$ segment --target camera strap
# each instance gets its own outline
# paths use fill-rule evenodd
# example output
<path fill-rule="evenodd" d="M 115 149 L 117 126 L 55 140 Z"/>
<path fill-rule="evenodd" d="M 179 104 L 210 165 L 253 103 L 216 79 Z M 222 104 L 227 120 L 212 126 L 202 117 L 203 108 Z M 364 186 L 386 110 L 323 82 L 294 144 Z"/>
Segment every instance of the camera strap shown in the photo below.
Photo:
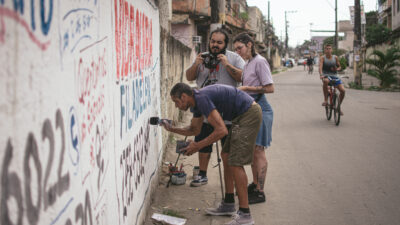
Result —
<path fill-rule="evenodd" d="M 211 73 L 212 73 L 216 70 L 212 69 L 209 69 L 209 71 L 208 75 L 205 79 L 201 86 L 199 87 L 202 88 L 205 86 L 205 85 L 207 81 L 209 81 Z"/>

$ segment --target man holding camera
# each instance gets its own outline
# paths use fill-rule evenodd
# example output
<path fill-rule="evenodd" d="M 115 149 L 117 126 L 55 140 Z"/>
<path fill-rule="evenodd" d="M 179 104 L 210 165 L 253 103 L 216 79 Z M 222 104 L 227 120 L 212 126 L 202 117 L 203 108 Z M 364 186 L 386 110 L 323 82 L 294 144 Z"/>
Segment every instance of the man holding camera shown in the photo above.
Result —
<path fill-rule="evenodd" d="M 260 106 L 246 93 L 236 88 L 226 85 L 211 85 L 198 90 L 192 90 L 189 85 L 182 83 L 177 83 L 171 90 L 170 94 L 175 106 L 181 110 L 187 111 L 189 108 L 193 115 L 190 125 L 184 128 L 175 127 L 168 123 L 162 123 L 162 126 L 168 131 L 186 136 L 199 135 L 205 117 L 214 129 L 212 133 L 200 141 L 191 142 L 188 146 L 182 149 L 183 154 L 189 156 L 208 146 L 226 136 L 226 141 L 223 147 L 221 156 L 223 161 L 225 186 L 225 198 L 217 208 L 209 208 L 205 210 L 207 214 L 214 215 L 234 215 L 233 220 L 226 224 L 230 225 L 247 224 L 255 224 L 251 216 L 248 201 L 247 186 L 248 180 L 244 169 L 244 165 L 252 164 L 255 145 L 257 136 L 262 120 L 262 111 Z M 238 191 L 239 209 L 236 213 L 234 200 L 234 187 Z M 229 131 L 224 124 L 224 120 L 233 122 Z"/>
<path fill-rule="evenodd" d="M 195 62 L 186 71 L 186 77 L 188 81 L 196 80 L 197 86 L 199 89 L 212 84 L 222 84 L 229 85 L 233 87 L 237 87 L 238 83 L 241 82 L 242 70 L 245 64 L 244 60 L 237 54 L 226 49 L 229 42 L 229 37 L 225 30 L 221 29 L 217 29 L 211 32 L 209 42 L 209 51 L 201 54 L 197 55 Z M 206 146 L 199 151 L 199 165 L 200 171 L 198 176 L 191 182 L 191 186 L 196 187 L 207 184 L 208 180 L 207 175 L 207 170 L 211 152 L 212 152 L 212 144 L 207 146 Z M 200 134 L 195 137 L 195 141 L 197 142 L 202 140 L 208 136 L 213 132 L 214 128 L 205 120 L 202 125 Z M 228 130 L 230 127 L 230 121 L 225 121 Z M 224 144 L 225 138 L 220 141 Z"/>

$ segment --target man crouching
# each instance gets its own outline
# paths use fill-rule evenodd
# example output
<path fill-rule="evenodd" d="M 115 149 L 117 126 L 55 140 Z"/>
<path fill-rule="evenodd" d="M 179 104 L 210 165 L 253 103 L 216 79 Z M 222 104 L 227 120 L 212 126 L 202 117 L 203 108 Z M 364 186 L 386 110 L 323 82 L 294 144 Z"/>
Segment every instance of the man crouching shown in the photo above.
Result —
<path fill-rule="evenodd" d="M 228 135 L 222 150 L 222 158 L 224 167 L 225 197 L 218 208 L 210 208 L 205 211 L 211 215 L 233 215 L 233 220 L 225 224 L 254 224 L 249 208 L 247 190 L 248 179 L 243 166 L 252 163 L 254 150 L 256 139 L 262 119 L 262 112 L 260 106 L 254 102 L 252 97 L 240 90 L 230 86 L 217 84 L 208 86 L 198 90 L 192 90 L 189 85 L 182 83 L 177 83 L 171 90 L 170 94 L 175 106 L 181 110 L 187 111 L 189 108 L 193 114 L 193 118 L 190 125 L 184 128 L 176 128 L 166 123 L 162 124 L 165 129 L 172 132 L 186 136 L 194 136 L 200 133 L 203 121 L 205 116 L 210 124 L 213 126 L 214 130 L 208 137 L 198 142 L 191 142 L 186 148 L 182 149 L 185 155 L 189 156 L 195 153 L 204 147 L 210 145 Z M 234 187 L 237 190 L 239 202 L 239 209 L 236 213 L 234 199 Z M 228 132 L 223 120 L 232 121 L 232 126 Z"/>

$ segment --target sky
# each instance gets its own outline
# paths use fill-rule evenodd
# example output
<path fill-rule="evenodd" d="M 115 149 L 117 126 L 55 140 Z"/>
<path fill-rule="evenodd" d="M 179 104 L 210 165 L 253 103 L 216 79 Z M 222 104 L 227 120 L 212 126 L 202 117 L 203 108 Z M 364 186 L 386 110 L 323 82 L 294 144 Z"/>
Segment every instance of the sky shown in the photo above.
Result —
<path fill-rule="evenodd" d="M 285 38 L 285 11 L 295 11 L 297 12 L 287 13 L 287 19 L 289 22 L 288 32 L 289 40 L 289 46 L 295 47 L 295 46 L 300 45 L 306 40 L 310 40 L 311 35 L 310 28 L 313 30 L 335 30 L 335 0 L 270 0 L 270 18 L 275 29 L 275 34 L 279 37 Z M 349 6 L 354 6 L 354 0 L 337 0 L 338 16 L 338 21 L 343 20 L 350 20 L 350 13 Z M 268 0 L 247 0 L 248 6 L 257 6 L 262 12 L 266 19 L 268 14 Z M 364 11 L 367 12 L 377 10 L 377 0 L 363 0 L 359 1 L 364 5 Z M 335 33 L 317 33 L 313 32 L 312 36 L 333 36 Z"/>

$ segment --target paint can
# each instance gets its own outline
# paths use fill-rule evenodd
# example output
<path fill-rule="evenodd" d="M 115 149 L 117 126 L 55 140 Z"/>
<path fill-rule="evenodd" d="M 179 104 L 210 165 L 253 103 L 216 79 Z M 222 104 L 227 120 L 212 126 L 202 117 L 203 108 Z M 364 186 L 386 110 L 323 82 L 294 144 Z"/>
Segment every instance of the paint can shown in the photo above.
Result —
<path fill-rule="evenodd" d="M 175 185 L 182 185 L 186 183 L 186 173 L 182 172 L 180 173 L 176 173 L 172 175 L 171 179 L 171 183 Z"/>
<path fill-rule="evenodd" d="M 194 166 L 193 169 L 193 179 L 196 179 L 198 177 L 200 170 L 199 166 Z"/>

